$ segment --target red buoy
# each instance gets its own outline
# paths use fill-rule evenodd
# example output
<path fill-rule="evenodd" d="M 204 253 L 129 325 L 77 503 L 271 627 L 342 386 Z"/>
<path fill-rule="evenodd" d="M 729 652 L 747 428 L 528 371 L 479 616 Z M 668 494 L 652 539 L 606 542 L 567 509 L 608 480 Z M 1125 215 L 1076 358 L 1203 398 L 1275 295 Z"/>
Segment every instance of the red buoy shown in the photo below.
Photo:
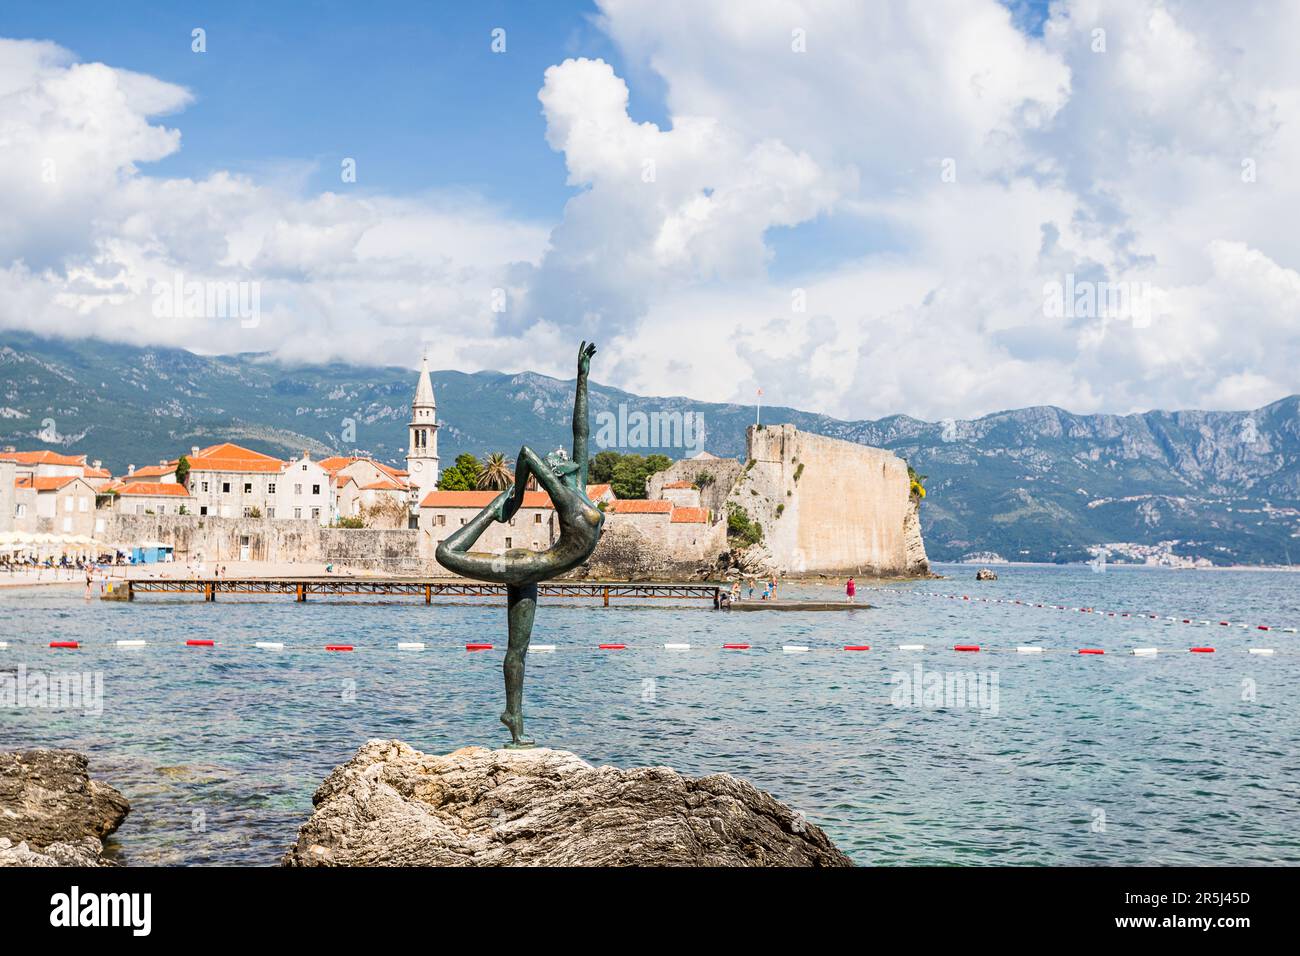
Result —
<path fill-rule="evenodd" d="M 849 651 L 870 651 L 870 645 L 845 645 L 842 650 Z"/>
<path fill-rule="evenodd" d="M 1105 650 L 1094 648 L 1082 648 L 1078 650 L 1078 654 L 1083 655 L 1103 655 Z"/>
<path fill-rule="evenodd" d="M 215 641 L 210 639 L 191 639 L 186 641 L 186 646 L 215 646 Z"/>
<path fill-rule="evenodd" d="M 1193 647 L 1188 650 L 1194 653 L 1214 653 L 1215 649 L 1212 647 Z"/>
<path fill-rule="evenodd" d="M 1256 629 L 1263 631 L 1268 631 L 1271 629 L 1270 626 L 1264 625 L 1258 625 Z"/>
<path fill-rule="evenodd" d="M 954 651 L 976 652 L 980 650 L 980 645 L 954 645 Z"/>
<path fill-rule="evenodd" d="M 49 648 L 56 648 L 75 649 L 79 648 L 79 643 L 75 641 L 53 641 L 49 643 Z"/>
<path fill-rule="evenodd" d="M 1230 622 L 1226 621 L 1220 621 L 1219 624 L 1221 626 L 1230 626 Z"/>
<path fill-rule="evenodd" d="M 603 643 L 598 645 L 598 649 L 619 650 L 626 649 L 626 645 L 622 643 Z"/>
<path fill-rule="evenodd" d="M 489 643 L 467 643 L 465 646 L 467 651 L 484 651 L 493 649 L 493 645 Z"/>
<path fill-rule="evenodd" d="M 750 645 L 743 643 L 725 643 L 722 649 L 735 650 L 743 650 L 750 649 Z"/>
<path fill-rule="evenodd" d="M 353 645 L 332 644 L 324 646 L 326 651 L 353 651 Z"/>

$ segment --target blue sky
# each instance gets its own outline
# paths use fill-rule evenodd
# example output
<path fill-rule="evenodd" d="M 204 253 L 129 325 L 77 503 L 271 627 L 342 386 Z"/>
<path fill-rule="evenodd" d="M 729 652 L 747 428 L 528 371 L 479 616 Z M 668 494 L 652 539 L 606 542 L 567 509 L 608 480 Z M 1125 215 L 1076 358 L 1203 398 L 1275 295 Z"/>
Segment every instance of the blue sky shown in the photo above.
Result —
<path fill-rule="evenodd" d="M 357 159 L 359 188 L 399 194 L 450 188 L 478 191 L 512 214 L 554 221 L 568 196 L 563 158 L 547 147 L 538 95 L 545 69 L 569 56 L 601 57 L 625 70 L 617 49 L 591 21 L 597 12 L 591 3 L 550 0 L 542 3 L 442 2 L 326 0 L 309 5 L 247 0 L 200 3 L 113 1 L 109 17 L 104 1 L 6 0 L 0 10 L 0 36 L 53 40 L 83 59 L 138 71 L 188 88 L 197 99 L 183 111 L 181 150 L 148 168 L 156 175 L 202 177 L 219 168 L 268 175 L 309 162 L 318 168 L 303 186 L 311 192 L 338 187 L 341 157 Z M 642 74 L 632 92 L 631 108 L 637 119 L 664 123 L 662 86 L 652 74 Z M 197 26 L 207 31 L 207 53 L 198 55 L 191 51 L 191 31 Z M 491 52 L 491 30 L 506 29 L 506 56 Z"/>
<path fill-rule="evenodd" d="M 1211 0 L 876 0 L 838 5 L 807 0 L 589 0 L 585 2 L 229 2 L 212 4 L 7 0 L 0 9 L 0 327 L 217 351 L 268 351 L 287 361 L 410 364 L 425 350 L 438 367 L 568 374 L 573 341 L 599 340 L 602 381 L 636 392 L 747 401 L 760 384 L 771 401 L 854 419 L 901 413 L 937 420 L 1041 403 L 1082 411 L 1257 407 L 1296 390 L 1300 355 L 1300 179 L 1300 69 L 1289 39 L 1300 32 L 1295 0 L 1259 0 L 1247 18 Z M 216 309 L 159 320 L 153 308 L 181 281 L 257 286 L 259 320 L 236 322 Z M 1079 279 L 1136 306 L 1112 315 L 1053 307 L 1050 295 Z M 357 183 L 340 180 L 342 159 L 357 161 Z M 206 30 L 206 53 L 191 52 L 193 28 Z M 505 29 L 506 53 L 491 50 L 495 28 Z"/>

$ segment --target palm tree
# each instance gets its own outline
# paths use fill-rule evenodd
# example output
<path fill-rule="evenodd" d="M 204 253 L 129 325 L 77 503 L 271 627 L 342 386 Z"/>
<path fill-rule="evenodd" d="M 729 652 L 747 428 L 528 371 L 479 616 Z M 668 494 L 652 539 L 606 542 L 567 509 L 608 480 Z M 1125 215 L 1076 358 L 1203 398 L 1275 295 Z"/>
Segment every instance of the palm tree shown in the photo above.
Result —
<path fill-rule="evenodd" d="M 477 480 L 477 487 L 481 489 L 502 490 L 508 488 L 513 483 L 514 477 L 513 471 L 514 463 L 502 453 L 490 453 L 482 462 L 482 468 Z"/>

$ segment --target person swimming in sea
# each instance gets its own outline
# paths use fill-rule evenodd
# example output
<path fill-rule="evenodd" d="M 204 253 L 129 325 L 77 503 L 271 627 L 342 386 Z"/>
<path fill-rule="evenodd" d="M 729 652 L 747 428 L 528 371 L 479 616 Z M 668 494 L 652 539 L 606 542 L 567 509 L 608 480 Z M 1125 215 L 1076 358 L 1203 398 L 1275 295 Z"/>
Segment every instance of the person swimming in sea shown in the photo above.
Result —
<path fill-rule="evenodd" d="M 467 577 L 506 584 L 509 628 L 508 647 L 503 667 L 506 690 L 506 708 L 500 718 L 512 733 L 511 748 L 533 747 L 533 742 L 523 736 L 522 692 L 524 665 L 536 610 L 537 582 L 562 575 L 586 561 L 597 547 L 605 516 L 587 496 L 589 422 L 588 417 L 588 376 L 595 345 L 584 342 L 580 345 L 573 418 L 573 452 L 571 460 L 561 449 L 542 458 L 525 445 L 518 452 L 513 486 L 500 494 L 477 515 L 436 547 L 436 559 L 443 567 Z M 508 523 L 522 506 L 529 479 L 534 477 L 555 508 L 560 529 L 558 539 L 545 552 L 513 547 L 501 555 L 470 550 L 484 532 L 494 522 Z"/>

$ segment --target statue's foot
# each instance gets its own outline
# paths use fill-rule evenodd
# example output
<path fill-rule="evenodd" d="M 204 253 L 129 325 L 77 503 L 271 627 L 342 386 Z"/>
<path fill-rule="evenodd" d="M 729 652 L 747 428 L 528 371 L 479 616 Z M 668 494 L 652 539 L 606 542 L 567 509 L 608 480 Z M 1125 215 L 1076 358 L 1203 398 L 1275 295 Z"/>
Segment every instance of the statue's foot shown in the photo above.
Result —
<path fill-rule="evenodd" d="M 535 746 L 535 742 L 531 739 L 523 736 L 523 718 L 522 713 L 506 711 L 501 714 L 501 720 L 512 733 L 512 741 L 506 745 L 506 749 L 527 749 Z"/>

